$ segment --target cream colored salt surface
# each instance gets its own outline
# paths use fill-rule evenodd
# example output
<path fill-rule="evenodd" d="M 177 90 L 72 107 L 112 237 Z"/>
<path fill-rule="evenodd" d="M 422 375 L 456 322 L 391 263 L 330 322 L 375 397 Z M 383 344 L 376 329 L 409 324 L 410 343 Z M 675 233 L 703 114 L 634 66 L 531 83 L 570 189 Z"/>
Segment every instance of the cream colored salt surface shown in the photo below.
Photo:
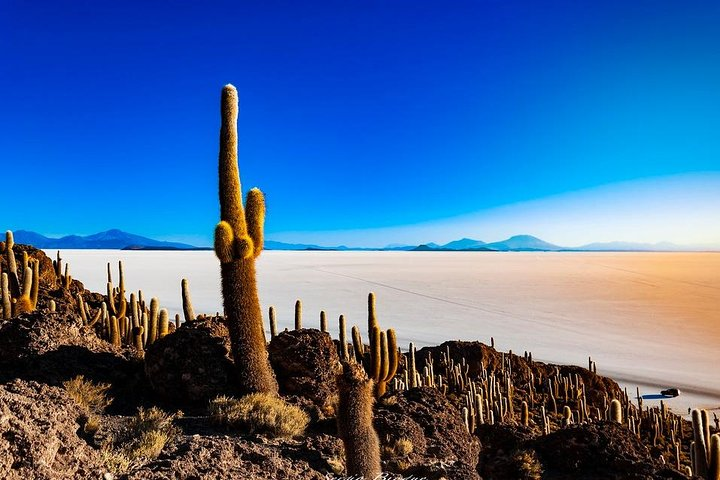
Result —
<path fill-rule="evenodd" d="M 420 347 L 449 339 L 478 340 L 488 343 L 493 335 L 497 348 L 521 354 L 528 349 L 537 360 L 585 365 L 589 355 L 597 362 L 598 373 L 616 378 L 633 395 L 638 384 L 642 394 L 656 393 L 660 388 L 679 387 L 684 394 L 667 402 L 678 412 L 692 406 L 720 408 L 720 253 L 600 253 L 390 252 L 265 251 L 257 264 L 263 307 L 276 306 L 279 328 L 292 328 L 295 299 L 303 299 L 304 326 L 318 326 L 320 309 L 327 312 L 332 334 L 336 336 L 338 314 L 345 314 L 349 325 L 358 324 L 365 332 L 367 292 L 376 292 L 380 325 L 397 329 L 398 340 L 405 348 L 410 340 Z M 181 313 L 180 280 L 188 277 L 196 313 L 222 311 L 217 260 L 212 252 L 67 250 L 60 253 L 69 263 L 72 275 L 94 291 L 105 292 L 106 262 L 124 261 L 128 291 L 142 288 L 146 297 L 156 296 L 171 313 Z"/>

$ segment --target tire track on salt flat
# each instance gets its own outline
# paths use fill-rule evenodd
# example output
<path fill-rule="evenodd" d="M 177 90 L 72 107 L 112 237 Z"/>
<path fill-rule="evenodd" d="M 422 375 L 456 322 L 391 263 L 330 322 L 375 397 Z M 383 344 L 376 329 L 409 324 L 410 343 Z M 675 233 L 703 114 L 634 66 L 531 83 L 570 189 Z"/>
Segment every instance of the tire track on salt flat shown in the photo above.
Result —
<path fill-rule="evenodd" d="M 370 280 L 357 276 L 325 270 L 319 267 L 311 267 L 311 269 L 318 272 L 337 276 L 355 280 L 408 294 L 457 306 L 473 310 L 505 317 L 513 319 L 533 325 L 542 325 L 557 330 L 561 330 L 585 337 L 591 336 L 585 329 L 573 328 L 563 323 L 558 324 L 551 321 L 539 319 L 537 315 L 534 315 L 530 318 L 503 310 L 497 309 L 459 302 L 445 298 L 411 290 L 376 281 Z M 547 312 L 542 312 L 551 318 L 556 318 L 562 321 L 567 321 L 565 317 L 555 314 Z M 617 334 L 618 339 L 623 338 L 623 335 Z"/>

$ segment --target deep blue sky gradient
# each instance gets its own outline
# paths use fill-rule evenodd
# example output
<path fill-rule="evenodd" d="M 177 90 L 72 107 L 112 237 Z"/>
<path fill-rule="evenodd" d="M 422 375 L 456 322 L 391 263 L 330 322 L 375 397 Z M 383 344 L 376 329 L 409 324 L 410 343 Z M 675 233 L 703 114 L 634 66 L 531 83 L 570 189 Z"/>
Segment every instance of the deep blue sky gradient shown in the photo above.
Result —
<path fill-rule="evenodd" d="M 720 169 L 720 3 L 708 1 L 454 1 L 172 2 L 3 0 L 0 4 L 0 159 L 5 190 L 11 185 L 11 208 L 2 208 L 0 228 L 32 229 L 46 234 L 91 233 L 113 227 L 151 236 L 209 241 L 218 216 L 216 167 L 220 87 L 234 83 L 240 92 L 240 167 L 244 189 L 257 186 L 265 191 L 268 204 L 267 234 L 375 228 L 425 222 L 622 181 Z"/>

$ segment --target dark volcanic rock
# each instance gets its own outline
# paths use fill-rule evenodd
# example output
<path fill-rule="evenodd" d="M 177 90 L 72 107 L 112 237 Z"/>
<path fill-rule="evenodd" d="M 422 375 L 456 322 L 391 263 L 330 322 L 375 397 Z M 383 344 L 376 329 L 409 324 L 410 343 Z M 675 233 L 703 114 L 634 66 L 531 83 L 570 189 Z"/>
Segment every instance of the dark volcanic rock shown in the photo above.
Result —
<path fill-rule="evenodd" d="M 478 441 L 467 432 L 458 409 L 453 405 L 436 389 L 424 387 L 393 393 L 384 397 L 376 407 L 375 424 L 382 446 L 390 448 L 384 465 L 390 471 L 437 478 L 444 476 L 450 478 L 478 478 L 475 468 L 477 464 L 480 447 Z M 405 455 L 399 455 L 391 451 L 400 439 L 408 439 L 412 445 L 412 452 Z"/>
<path fill-rule="evenodd" d="M 628 480 L 633 479 L 683 479 L 685 476 L 661 464 L 652 458 L 647 447 L 627 428 L 611 422 L 603 422 L 564 428 L 545 436 L 538 437 L 534 443 L 546 471 L 542 478 L 555 480 L 588 479 Z"/>
<path fill-rule="evenodd" d="M 329 334 L 313 329 L 302 329 L 282 332 L 273 338 L 268 348 L 272 367 L 274 371 L 282 394 L 287 395 L 296 395 L 308 399 L 325 415 L 333 415 L 337 400 L 336 377 L 342 371 L 336 347 Z"/>
<path fill-rule="evenodd" d="M 308 449 L 306 444 L 285 440 L 271 441 L 260 438 L 251 438 L 220 436 L 202 437 L 198 435 L 184 437 L 176 442 L 157 459 L 123 477 L 130 479 L 222 479 L 236 478 L 241 479 L 269 479 L 286 480 L 291 479 L 324 480 L 327 474 L 332 472 L 327 461 L 323 460 L 320 452 Z"/>
<path fill-rule="evenodd" d="M 0 478 L 11 479 L 38 479 L 101 478 L 103 472 L 99 454 L 76 434 L 80 427 L 78 420 L 82 413 L 80 409 L 65 393 L 62 389 L 20 380 L 16 380 L 0 386 Z"/>
<path fill-rule="evenodd" d="M 90 381 L 112 384 L 110 395 L 116 398 L 123 398 L 123 402 L 115 402 L 109 409 L 116 412 L 133 412 L 139 397 L 143 395 L 144 376 L 141 363 L 124 355 L 122 350 L 99 338 L 83 324 L 80 318 L 61 314 L 35 311 L 7 321 L 0 321 L 0 383 L 16 378 L 36 381 L 59 387 L 63 382 L 81 374 Z"/>
<path fill-rule="evenodd" d="M 94 332 L 83 326 L 80 316 L 36 311 L 5 321 L 0 320 L 0 362 L 13 361 L 27 357 L 36 356 L 55 350 L 60 346 L 80 346 L 94 352 L 108 351 L 119 352 L 119 349 L 114 348 L 111 344 L 97 337 Z"/>
<path fill-rule="evenodd" d="M 180 328 L 160 339 L 147 348 L 145 355 L 145 371 L 154 391 L 168 401 L 178 404 L 206 401 L 218 395 L 231 392 L 234 372 L 233 363 L 231 357 L 226 328 L 218 318 L 184 323 Z"/>

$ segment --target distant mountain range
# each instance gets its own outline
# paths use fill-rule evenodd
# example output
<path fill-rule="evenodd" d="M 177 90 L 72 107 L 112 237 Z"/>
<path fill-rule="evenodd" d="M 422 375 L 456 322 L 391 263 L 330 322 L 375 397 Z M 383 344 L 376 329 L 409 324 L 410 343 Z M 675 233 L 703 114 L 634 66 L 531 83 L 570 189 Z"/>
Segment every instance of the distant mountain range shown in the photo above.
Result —
<path fill-rule="evenodd" d="M 623 242 L 592 243 L 578 247 L 566 247 L 555 245 L 530 235 L 517 235 L 504 240 L 490 243 L 470 238 L 464 238 L 441 245 L 433 242 L 419 245 L 404 245 L 392 244 L 382 248 L 376 248 L 337 246 L 323 246 L 311 244 L 288 243 L 266 240 L 264 245 L 267 250 L 297 250 L 364 251 L 470 251 L 597 251 L 694 251 L 707 250 L 707 248 L 682 246 L 664 242 L 654 244 Z M 17 243 L 30 244 L 41 249 L 117 249 L 140 250 L 208 250 L 212 247 L 198 247 L 184 243 L 160 241 L 114 229 L 87 236 L 70 235 L 59 238 L 50 238 L 34 232 L 22 230 L 15 231 L 14 236 Z"/>
<path fill-rule="evenodd" d="M 50 238 L 31 231 L 20 230 L 13 232 L 15 243 L 29 244 L 42 249 L 137 249 L 146 250 L 150 249 L 165 250 L 193 250 L 199 248 L 188 244 L 160 241 L 115 229 L 86 236 L 71 235 L 58 238 Z"/>

